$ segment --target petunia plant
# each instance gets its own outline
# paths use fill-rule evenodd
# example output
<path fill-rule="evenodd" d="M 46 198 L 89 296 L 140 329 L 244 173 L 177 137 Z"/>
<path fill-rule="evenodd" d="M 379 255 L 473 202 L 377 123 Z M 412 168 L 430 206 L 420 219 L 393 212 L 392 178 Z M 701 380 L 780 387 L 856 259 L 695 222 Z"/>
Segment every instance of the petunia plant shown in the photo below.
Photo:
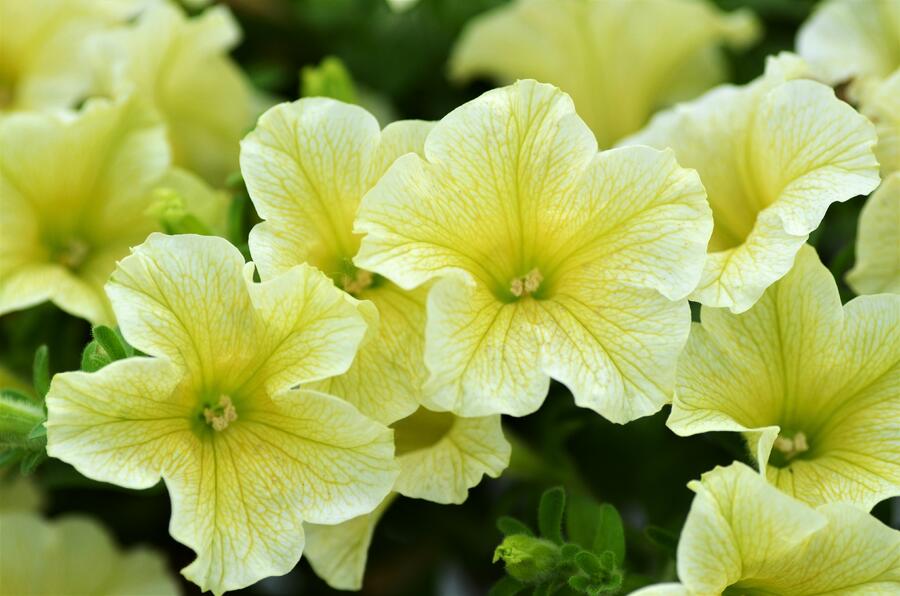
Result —
<path fill-rule="evenodd" d="M 900 172 L 896 172 L 884 180 L 878 190 L 869 197 L 860 214 L 856 246 L 856 263 L 845 279 L 857 294 L 872 294 L 886 292 L 900 295 Z"/>
<path fill-rule="evenodd" d="M 792 271 L 769 289 L 755 306 L 741 315 L 703 306 L 700 324 L 695 325 L 680 361 L 676 395 L 667 425 L 682 436 L 712 431 L 742 431 L 758 464 L 772 484 L 800 500 L 815 505 L 842 501 L 868 509 L 881 500 L 900 494 L 900 333 L 900 294 L 888 294 L 858 297 L 842 307 L 836 284 L 811 247 L 802 247 Z"/>
<path fill-rule="evenodd" d="M 464 31 L 451 57 L 450 74 L 457 79 L 469 79 L 477 75 L 488 75 L 508 84 L 518 78 L 532 78 L 556 85 L 571 96 L 579 114 L 593 130 L 601 148 L 609 148 L 620 139 L 642 128 L 656 109 L 694 97 L 726 79 L 725 46 L 740 50 L 758 37 L 758 24 L 750 11 L 720 12 L 711 2 L 672 0 L 517 0 L 474 19 Z"/>
<path fill-rule="evenodd" d="M 373 510 L 389 492 L 397 475 L 391 431 L 335 397 L 298 387 L 346 371 L 365 332 L 365 322 L 354 306 L 322 274 L 307 266 L 298 266 L 264 283 L 252 282 L 253 267 L 224 239 L 192 235 L 172 236 L 153 234 L 118 265 L 106 288 L 126 341 L 148 356 L 119 359 L 92 373 L 72 372 L 55 375 L 46 400 L 49 413 L 47 425 L 48 454 L 74 465 L 84 476 L 130 488 L 149 488 L 164 478 L 172 500 L 171 535 L 194 550 L 198 557 L 181 572 L 201 587 L 216 594 L 244 587 L 268 576 L 286 574 L 298 561 L 304 545 L 303 522 L 338 523 Z"/>
<path fill-rule="evenodd" d="M 892 594 L 900 580 L 900 531 L 888 527 L 866 513 L 846 504 L 825 504 L 814 508 L 777 490 L 744 464 L 735 463 L 727 467 L 718 467 L 688 485 L 696 494 L 678 544 L 677 565 L 680 584 L 662 584 L 638 590 L 634 596 L 668 596 L 722 594 L 789 594 L 796 596 L 835 594 Z"/>
<path fill-rule="evenodd" d="M 425 406 L 470 417 L 501 413 L 521 416 L 537 410 L 547 394 L 550 376 L 566 384 L 580 406 L 588 407 L 619 423 L 655 412 L 671 398 L 675 363 L 689 330 L 689 310 L 685 298 L 698 281 L 712 222 L 702 186 L 694 172 L 680 168 L 671 152 L 638 147 L 598 153 L 593 133 L 576 114 L 571 98 L 553 86 L 526 80 L 489 92 L 451 112 L 432 128 L 424 143 L 424 157 L 411 153 L 398 158 L 362 201 L 354 230 L 366 234 L 353 264 L 409 290 L 429 286 L 424 360 L 429 370 Z"/>
<path fill-rule="evenodd" d="M 657 115 L 645 129 L 622 143 L 672 148 L 682 166 L 696 168 L 706 189 L 715 222 L 704 272 L 691 298 L 703 304 L 742 312 L 754 305 L 766 288 L 789 271 L 797 252 L 821 221 L 831 202 L 841 202 L 871 191 L 879 184 L 878 163 L 872 151 L 877 139 L 874 127 L 851 107 L 836 98 L 829 87 L 803 77 L 808 73 L 802 60 L 788 53 L 768 60 L 765 75 L 744 87 L 722 86 L 693 101 Z"/>

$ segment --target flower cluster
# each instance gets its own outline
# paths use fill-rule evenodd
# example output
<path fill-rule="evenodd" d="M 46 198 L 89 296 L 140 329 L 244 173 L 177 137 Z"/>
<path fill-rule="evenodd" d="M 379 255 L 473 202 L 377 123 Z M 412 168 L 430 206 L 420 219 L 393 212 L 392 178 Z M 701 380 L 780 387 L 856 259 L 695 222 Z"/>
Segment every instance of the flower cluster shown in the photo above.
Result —
<path fill-rule="evenodd" d="M 888 592 L 900 582 L 900 535 L 868 514 L 877 502 L 900 494 L 900 54 L 900 5 L 890 0 L 828 0 L 799 34 L 798 51 L 769 58 L 764 75 L 742 86 L 723 85 L 723 45 L 741 49 L 756 38 L 759 26 L 749 12 L 724 13 L 695 0 L 653 0 L 653 14 L 627 0 L 518 0 L 474 20 L 462 36 L 450 64 L 454 77 L 489 74 L 512 82 L 464 103 L 436 122 L 400 119 L 383 127 L 363 107 L 320 96 L 265 107 L 227 53 L 240 39 L 236 23 L 223 6 L 193 16 L 161 0 L 0 2 L 4 34 L 0 47 L 0 315 L 50 301 L 73 316 L 116 327 L 129 350 L 92 370 L 57 373 L 46 391 L 46 452 L 92 479 L 138 490 L 164 482 L 172 503 L 170 535 L 197 555 L 181 573 L 217 596 L 290 571 L 304 553 L 317 574 L 337 589 L 360 589 L 373 529 L 398 497 L 460 504 L 484 476 L 500 477 L 512 457 L 500 416 L 524 417 L 542 407 L 552 379 L 566 386 L 580 407 L 621 425 L 672 406 L 667 425 L 680 436 L 726 430 L 741 433 L 759 473 L 739 462 L 709 472 L 689 486 L 696 494 L 678 549 L 678 584 L 647 587 L 643 594 Z M 109 578 L 59 572 L 41 573 L 47 593 L 102 581 L 124 593 L 174 593 L 155 554 L 117 554 L 103 532 L 82 519 L 47 523 L 33 514 L 0 513 L 3 589 L 25 594 L 15 552 L 58 543 L 104 554 Z M 860 296 L 842 305 L 835 279 L 807 242 L 831 205 L 873 192 L 860 217 L 856 263 L 846 280 Z M 229 237 L 227 177 L 239 170 L 259 222 L 244 239 Z M 43 421 L 43 408 L 2 398 L 3 408 Z M 689 300 L 703 304 L 694 323 Z M 846 83 L 846 102 L 831 88 Z"/>

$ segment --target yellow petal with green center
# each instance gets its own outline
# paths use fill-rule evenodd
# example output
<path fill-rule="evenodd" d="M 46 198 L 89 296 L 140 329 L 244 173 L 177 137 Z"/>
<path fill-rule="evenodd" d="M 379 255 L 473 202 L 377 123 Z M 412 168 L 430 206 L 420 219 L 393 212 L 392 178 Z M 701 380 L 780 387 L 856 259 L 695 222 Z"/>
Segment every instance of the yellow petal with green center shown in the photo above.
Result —
<path fill-rule="evenodd" d="M 828 504 L 814 508 L 779 492 L 744 464 L 736 463 L 726 468 L 719 467 L 688 485 L 696 494 L 679 541 L 677 559 L 678 574 L 683 586 L 681 591 L 670 584 L 649 587 L 634 593 L 643 596 L 677 594 L 788 594 L 795 596 L 834 594 L 892 594 L 900 581 L 900 532 L 886 526 L 865 512 L 847 504 Z"/>
<path fill-rule="evenodd" d="M 327 273 L 338 286 L 362 301 L 359 308 L 377 308 L 370 322 L 370 335 L 347 373 L 316 384 L 315 388 L 347 399 L 366 414 L 387 425 L 410 414 L 418 407 L 425 378 L 422 363 L 425 321 L 425 290 L 406 291 L 366 270 L 357 268 L 352 261 L 359 247 L 359 236 L 353 234 L 352 223 L 363 195 L 400 154 L 423 151 L 422 146 L 432 123 L 417 121 L 397 121 L 381 131 L 372 115 L 358 107 L 324 98 L 309 98 L 277 106 L 262 115 L 257 128 L 242 142 L 241 165 L 248 190 L 263 221 L 250 232 L 250 249 L 264 280 L 304 261 Z"/>
<path fill-rule="evenodd" d="M 693 97 L 726 79 L 723 46 L 744 47 L 757 37 L 757 22 L 747 10 L 724 15 L 706 1 L 652 0 L 639 3 L 623 0 L 517 0 L 474 19 L 464 32 L 453 53 L 450 68 L 454 78 L 467 79 L 477 75 L 488 75 L 506 83 L 522 78 L 532 78 L 558 86 L 573 98 L 578 111 L 593 131 L 601 147 L 606 149 L 623 137 L 640 129 L 654 111 L 664 106 Z"/>
<path fill-rule="evenodd" d="M 828 0 L 821 3 L 811 18 L 802 25 L 797 38 L 797 51 L 810 65 L 816 77 L 832 85 L 853 81 L 851 92 L 855 91 L 873 79 L 881 79 L 888 76 L 900 66 L 900 5 L 894 0 Z"/>
<path fill-rule="evenodd" d="M 158 596 L 177 595 L 180 591 L 174 579 L 167 573 L 165 560 L 158 553 L 141 548 L 137 548 L 124 552 L 119 551 L 110 536 L 97 522 L 83 516 L 67 516 L 49 522 L 32 513 L 1 513 L 0 521 L 0 588 L 4 594 L 23 596 L 55 594 L 98 594 L 126 596 Z"/>
<path fill-rule="evenodd" d="M 20 309 L 50 300 L 68 312 L 96 323 L 110 323 L 114 320 L 102 288 L 117 261 L 128 254 L 128 247 L 140 243 L 158 224 L 145 212 L 151 201 L 150 191 L 169 166 L 169 156 L 163 129 L 149 109 L 133 96 L 113 100 L 92 100 L 74 117 L 33 113 L 12 115 L 0 121 L 0 200 L 3 212 L 0 225 L 0 314 Z"/>
<path fill-rule="evenodd" d="M 857 294 L 874 294 L 883 292 L 900 294 L 900 171 L 885 179 L 877 191 L 869 197 L 860 214 L 856 248 L 856 264 L 846 277 L 848 283 Z"/>
<path fill-rule="evenodd" d="M 136 23 L 102 35 L 94 42 L 93 62 L 101 91 L 115 94 L 131 88 L 153 103 L 165 121 L 175 164 L 198 174 L 215 187 L 222 187 L 227 176 L 237 170 L 240 138 L 251 124 L 254 113 L 250 86 L 228 53 L 239 41 L 240 31 L 229 10 L 221 6 L 209 8 L 195 18 L 187 18 L 179 7 L 166 3 L 157 3 L 143 12 Z"/>
<path fill-rule="evenodd" d="M 900 323 L 900 295 L 883 295 L 857 298 L 842 307 L 835 283 L 810 246 L 802 248 L 791 272 L 769 289 L 752 309 L 739 315 L 704 307 L 679 363 L 676 395 L 668 424 L 680 436 L 712 431 L 737 431 L 746 433 L 753 455 L 774 485 L 806 503 L 848 502 L 867 509 L 883 499 L 900 493 L 900 446 L 895 439 L 900 433 L 900 336 L 895 331 Z"/>
<path fill-rule="evenodd" d="M 872 150 L 876 140 L 874 127 L 821 83 L 799 79 L 806 72 L 803 62 L 787 54 L 769 60 L 765 76 L 743 87 L 722 86 L 696 100 L 656 116 L 645 130 L 627 139 L 623 143 L 673 148 L 680 165 L 696 168 L 707 191 L 715 223 L 704 274 L 692 298 L 705 305 L 730 308 L 734 312 L 744 312 L 757 301 L 765 289 L 789 270 L 797 251 L 820 222 L 831 203 L 845 201 L 860 194 L 867 194 L 878 185 L 878 166 Z"/>
<path fill-rule="evenodd" d="M 322 393 L 294 388 L 346 370 L 366 329 L 358 310 L 321 273 L 302 265 L 261 284 L 253 283 L 238 250 L 219 238 L 187 235 L 171 237 L 154 234 L 119 265 L 107 288 L 126 340 L 152 357 L 119 360 L 94 373 L 72 372 L 55 376 L 48 397 L 48 453 L 72 464 L 86 476 L 132 488 L 148 488 L 164 478 L 174 503 L 170 533 L 197 553 L 197 559 L 182 572 L 191 580 L 217 594 L 247 586 L 266 576 L 284 574 L 295 565 L 303 549 L 302 522 L 338 523 L 371 511 L 387 495 L 396 477 L 391 431 L 367 418 L 346 402 Z"/>
<path fill-rule="evenodd" d="M 697 283 L 712 224 L 702 187 L 695 173 L 679 168 L 672 154 L 644 147 L 598 152 L 591 132 L 575 113 L 571 98 L 551 86 L 525 81 L 492 91 L 452 112 L 436 125 L 425 141 L 425 158 L 412 154 L 400 157 L 364 198 L 356 224 L 357 231 L 366 233 L 354 263 L 409 289 L 439 278 L 429 293 L 425 359 L 431 375 L 426 385 L 427 407 L 473 417 L 501 413 L 524 415 L 538 409 L 546 394 L 550 375 L 570 385 L 578 402 L 618 422 L 654 412 L 671 397 L 675 360 L 687 335 L 689 314 L 684 298 Z"/>

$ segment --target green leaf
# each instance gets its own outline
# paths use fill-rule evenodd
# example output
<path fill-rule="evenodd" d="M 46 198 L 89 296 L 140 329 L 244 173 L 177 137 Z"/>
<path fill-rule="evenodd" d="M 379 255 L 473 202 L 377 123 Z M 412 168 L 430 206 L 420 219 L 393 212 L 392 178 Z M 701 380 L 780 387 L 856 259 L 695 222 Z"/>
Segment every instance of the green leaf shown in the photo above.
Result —
<path fill-rule="evenodd" d="M 673 558 L 675 558 L 677 549 L 678 540 L 678 536 L 674 533 L 664 528 L 654 525 L 650 525 L 645 528 L 644 533 L 649 540 L 667 552 Z"/>
<path fill-rule="evenodd" d="M 45 420 L 45 412 L 41 406 L 14 391 L 4 390 L 0 395 L 0 433 L 4 438 L 5 442 L 23 446 L 28 444 L 28 436 L 34 427 Z"/>
<path fill-rule="evenodd" d="M 29 475 L 46 459 L 46 455 L 45 451 L 34 451 L 26 454 L 22 458 L 20 462 L 20 470 L 22 475 Z"/>
<path fill-rule="evenodd" d="M 301 97 L 328 97 L 348 103 L 356 103 L 357 95 L 353 79 L 341 60 L 333 56 L 328 56 L 321 61 L 317 67 L 306 66 L 301 71 Z"/>
<path fill-rule="evenodd" d="M 587 576 L 579 574 L 569 577 L 568 582 L 569 586 L 575 590 L 582 593 L 586 593 L 590 587 L 591 581 Z"/>
<path fill-rule="evenodd" d="M 597 554 L 602 554 L 605 550 L 613 553 L 617 566 L 623 565 L 625 558 L 625 540 L 623 523 L 617 509 L 609 504 L 603 504 L 599 506 L 600 512 L 600 522 L 591 551 Z"/>
<path fill-rule="evenodd" d="M 566 528 L 569 539 L 599 556 L 605 551 L 611 551 L 615 556 L 617 565 L 621 566 L 624 562 L 625 550 L 625 541 L 623 524 L 617 510 L 610 504 L 599 504 L 590 498 L 575 496 L 570 499 L 567 510 Z"/>
<path fill-rule="evenodd" d="M 563 487 L 554 487 L 544 492 L 540 501 L 538 514 L 539 528 L 541 536 L 550 540 L 561 545 L 564 541 L 562 537 L 562 525 L 565 508 L 566 495 Z"/>
<path fill-rule="evenodd" d="M 496 523 L 498 530 L 505 536 L 520 534 L 531 536 L 534 536 L 533 532 L 526 524 L 515 518 L 510 516 L 501 516 Z"/>
<path fill-rule="evenodd" d="M 85 346 L 82 353 L 81 366 L 81 370 L 87 372 L 96 372 L 113 361 L 97 341 L 92 341 Z"/>
<path fill-rule="evenodd" d="M 509 576 L 505 576 L 500 580 L 494 584 L 489 592 L 489 596 L 513 596 L 525 589 L 526 585 Z"/>
<path fill-rule="evenodd" d="M 601 575 L 608 571 L 608 570 L 597 556 L 589 551 L 580 551 L 575 557 L 575 563 L 584 573 L 590 576 Z"/>
<path fill-rule="evenodd" d="M 94 339 L 103 349 L 112 361 L 126 359 L 128 355 L 122 339 L 116 331 L 109 327 L 102 325 L 93 326 L 92 332 Z"/>
<path fill-rule="evenodd" d="M 42 345 L 36 350 L 33 363 L 33 383 L 35 390 L 42 400 L 45 398 L 50 386 L 49 361 L 48 349 L 46 345 Z"/>

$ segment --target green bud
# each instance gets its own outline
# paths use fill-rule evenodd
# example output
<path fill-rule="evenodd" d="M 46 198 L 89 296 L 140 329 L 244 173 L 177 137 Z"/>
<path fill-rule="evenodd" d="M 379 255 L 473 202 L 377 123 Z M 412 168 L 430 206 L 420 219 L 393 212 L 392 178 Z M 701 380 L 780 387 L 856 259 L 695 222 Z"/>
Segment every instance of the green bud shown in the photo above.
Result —
<path fill-rule="evenodd" d="M 515 534 L 506 537 L 500 545 L 495 550 L 493 562 L 503 561 L 507 572 L 511 577 L 526 583 L 538 583 L 554 576 L 562 558 L 559 547 L 551 541 L 522 534 Z"/>

